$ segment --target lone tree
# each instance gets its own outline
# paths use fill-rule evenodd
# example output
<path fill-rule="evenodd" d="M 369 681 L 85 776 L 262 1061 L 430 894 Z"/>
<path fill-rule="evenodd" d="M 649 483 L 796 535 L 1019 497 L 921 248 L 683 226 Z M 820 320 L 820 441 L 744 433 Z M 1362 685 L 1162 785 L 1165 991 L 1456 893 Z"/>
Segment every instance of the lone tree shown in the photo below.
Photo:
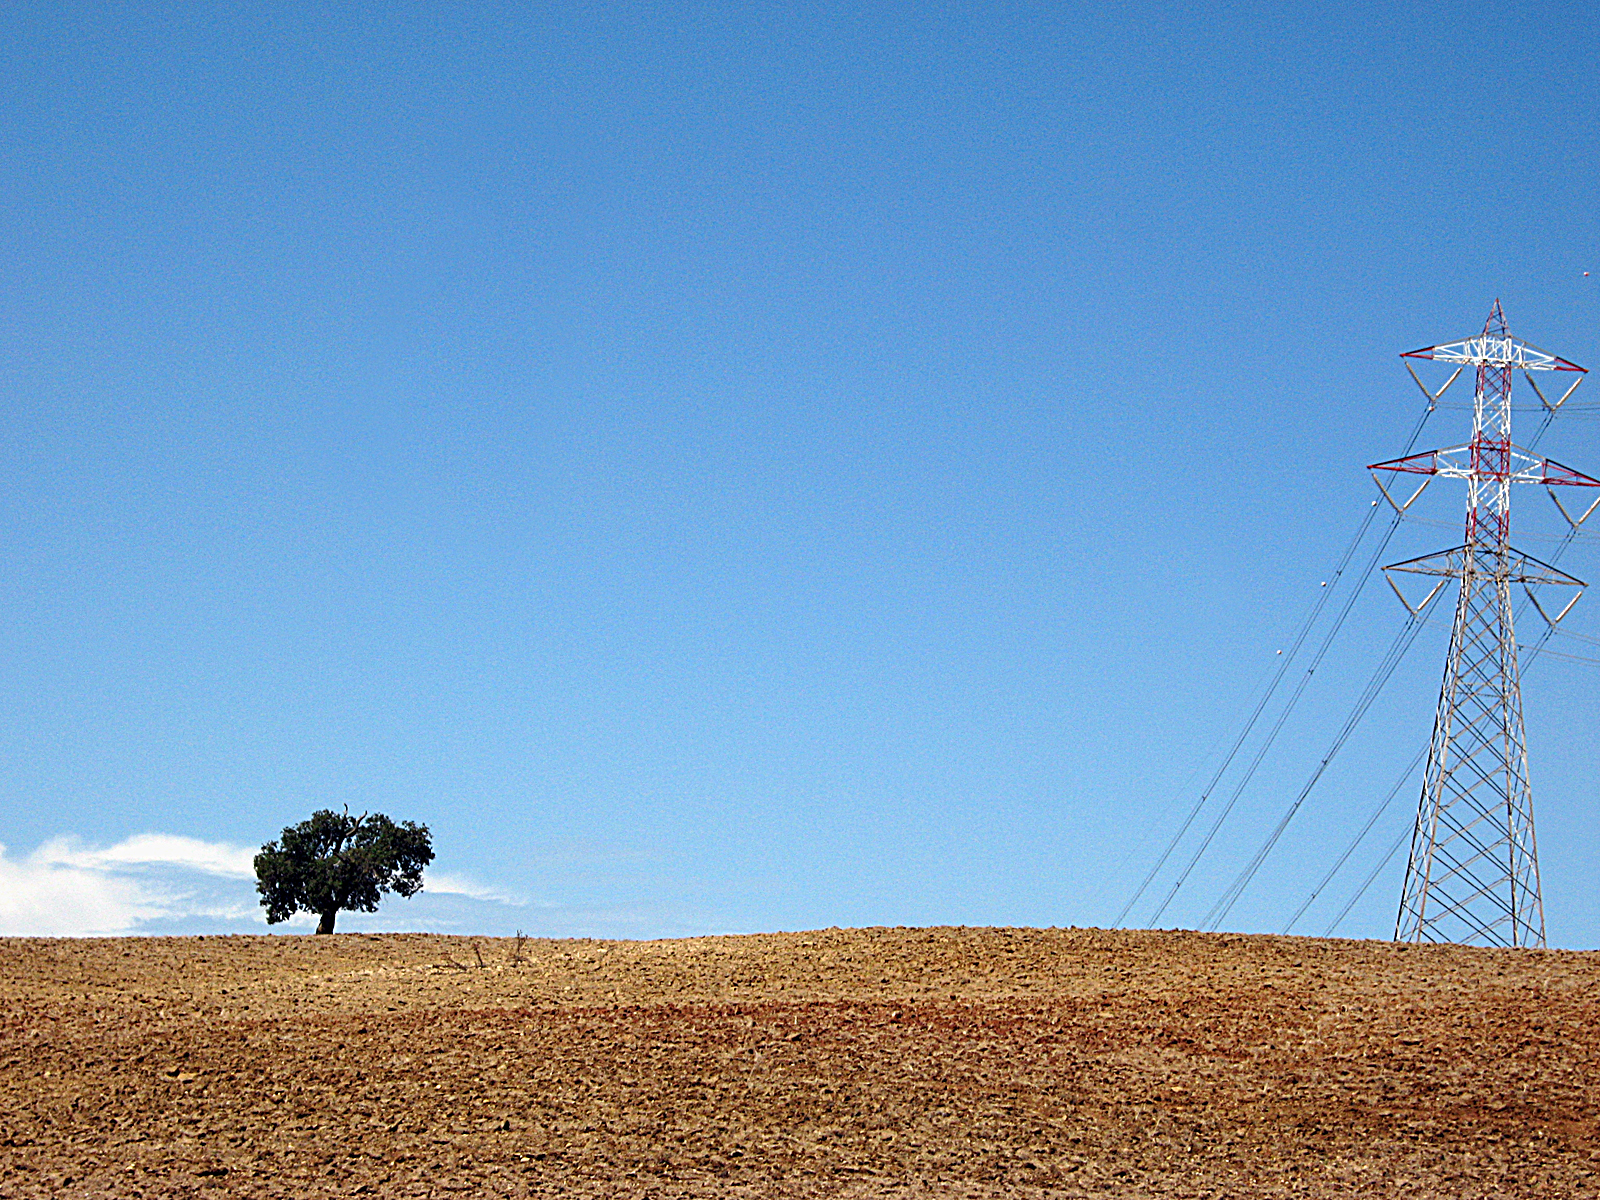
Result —
<path fill-rule="evenodd" d="M 283 829 L 280 840 L 267 842 L 253 861 L 268 924 L 283 922 L 299 910 L 319 914 L 318 934 L 332 934 L 339 910 L 376 912 L 382 893 L 393 892 L 407 898 L 422 890 L 422 869 L 434 858 L 428 827 L 408 821 L 397 824 L 381 813 L 351 817 L 347 808 L 341 813 L 325 810 L 314 812 L 309 820 Z"/>

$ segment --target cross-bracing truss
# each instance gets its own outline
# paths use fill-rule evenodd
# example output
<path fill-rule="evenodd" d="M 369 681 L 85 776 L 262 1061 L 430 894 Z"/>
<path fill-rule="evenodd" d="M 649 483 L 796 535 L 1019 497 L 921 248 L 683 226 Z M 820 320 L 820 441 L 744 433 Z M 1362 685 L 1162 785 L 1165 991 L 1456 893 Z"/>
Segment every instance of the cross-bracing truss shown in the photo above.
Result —
<path fill-rule="evenodd" d="M 1403 355 L 1476 368 L 1473 436 L 1468 444 L 1372 465 L 1373 472 L 1390 472 L 1390 487 L 1377 480 L 1386 499 L 1400 512 L 1408 508 L 1435 475 L 1468 481 L 1466 541 L 1457 548 L 1391 565 L 1387 571 L 1440 578 L 1421 603 L 1415 604 L 1390 580 L 1407 607 L 1417 614 L 1451 578 L 1461 582 L 1396 927 L 1395 940 L 1474 943 L 1501 946 L 1544 946 L 1545 934 L 1512 609 L 1512 585 L 1521 587 L 1551 625 L 1568 613 L 1582 582 L 1509 546 L 1510 488 L 1513 482 L 1600 488 L 1600 481 L 1520 449 L 1511 443 L 1511 376 L 1520 369 L 1543 400 L 1531 371 L 1577 371 L 1579 379 L 1550 409 L 1559 408 L 1581 379 L 1584 369 L 1510 336 L 1497 300 L 1481 335 Z M 1428 477 L 1402 503 L 1391 490 L 1397 472 Z M 1548 609 L 1539 597 L 1541 587 L 1573 587 L 1572 599 Z M 1577 526 L 1595 507 L 1576 519 L 1556 500 L 1564 516 Z M 1431 398 L 1437 400 L 1454 376 Z"/>

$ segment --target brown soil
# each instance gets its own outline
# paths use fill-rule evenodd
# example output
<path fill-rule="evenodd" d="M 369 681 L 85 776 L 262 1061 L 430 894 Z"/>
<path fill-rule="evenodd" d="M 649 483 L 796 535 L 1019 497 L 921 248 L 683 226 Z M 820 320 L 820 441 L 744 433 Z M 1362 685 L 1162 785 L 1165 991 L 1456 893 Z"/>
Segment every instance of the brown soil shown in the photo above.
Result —
<path fill-rule="evenodd" d="M 1294 939 L 1095 931 L 889 929 L 633 943 L 529 940 L 516 963 L 514 942 L 415 935 L 0 941 L 0 1195 L 499 1196 L 1256 1196 L 1559 1197 L 1600 1195 L 1599 956 Z"/>

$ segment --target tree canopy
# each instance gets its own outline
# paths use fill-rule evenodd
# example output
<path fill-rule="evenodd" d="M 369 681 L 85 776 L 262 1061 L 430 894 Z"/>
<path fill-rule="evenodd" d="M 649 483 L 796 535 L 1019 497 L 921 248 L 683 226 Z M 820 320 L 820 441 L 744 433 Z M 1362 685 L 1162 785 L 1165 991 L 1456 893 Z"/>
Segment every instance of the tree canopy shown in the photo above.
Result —
<path fill-rule="evenodd" d="M 254 860 L 258 890 L 269 924 L 284 921 L 300 910 L 319 915 L 318 934 L 332 933 L 338 911 L 376 911 L 382 894 L 392 892 L 406 898 L 422 890 L 422 870 L 434 858 L 428 826 L 407 821 L 397 824 L 379 812 L 351 818 L 347 808 L 342 813 L 319 809 L 306 821 L 283 829 L 280 839 L 266 843 Z"/>

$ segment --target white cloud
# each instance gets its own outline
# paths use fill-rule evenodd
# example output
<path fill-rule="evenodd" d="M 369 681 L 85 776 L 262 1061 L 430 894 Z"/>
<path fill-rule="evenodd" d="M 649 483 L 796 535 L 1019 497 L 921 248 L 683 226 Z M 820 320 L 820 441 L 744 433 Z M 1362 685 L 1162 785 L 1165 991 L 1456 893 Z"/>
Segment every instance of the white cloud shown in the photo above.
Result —
<path fill-rule="evenodd" d="M 50 861 L 36 854 L 21 861 L 10 860 L 0 845 L 0 934 L 30 936 L 62 936 L 126 932 L 142 921 L 156 920 L 168 915 L 176 898 L 150 881 Z"/>
<path fill-rule="evenodd" d="M 424 891 L 439 894 L 460 895 L 471 899 L 521 907 L 527 903 L 525 898 L 501 891 L 479 883 L 466 876 L 429 870 L 424 874 Z"/>
<path fill-rule="evenodd" d="M 254 889 L 253 849 L 170 834 L 144 832 L 105 848 L 86 847 L 79 838 L 67 836 L 50 839 L 25 858 L 13 859 L 0 844 L 0 936 L 68 936 L 128 934 L 158 929 L 162 932 L 206 932 L 220 926 L 246 932 L 267 929 Z M 522 906 L 527 902 L 464 875 L 427 871 L 424 876 L 425 892 L 500 906 Z M 397 911 L 388 920 L 408 921 Z"/>
<path fill-rule="evenodd" d="M 86 849 L 74 838 L 58 838 L 44 844 L 29 859 L 46 864 L 101 870 L 133 866 L 172 866 L 228 878 L 254 879 L 254 849 L 223 843 L 212 843 L 179 835 L 147 833 L 136 835 L 103 850 Z"/>

